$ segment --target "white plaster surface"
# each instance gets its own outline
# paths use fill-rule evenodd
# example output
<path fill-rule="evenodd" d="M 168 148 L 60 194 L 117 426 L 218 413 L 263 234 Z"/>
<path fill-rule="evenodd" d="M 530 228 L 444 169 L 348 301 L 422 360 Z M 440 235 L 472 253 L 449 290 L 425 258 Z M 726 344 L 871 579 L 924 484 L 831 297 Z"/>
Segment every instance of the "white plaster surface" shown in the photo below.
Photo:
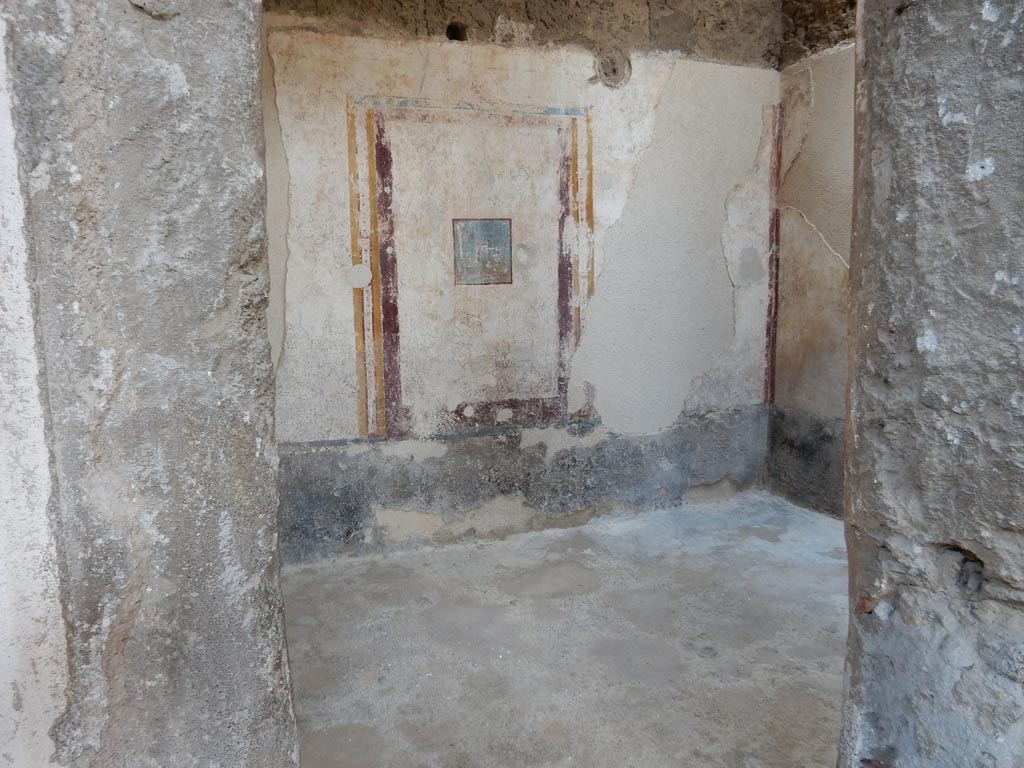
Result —
<path fill-rule="evenodd" d="M 558 268 L 558 175 L 563 146 L 556 131 L 549 127 L 493 124 L 483 117 L 448 123 L 391 122 L 389 131 L 394 158 L 394 185 L 402 360 L 403 400 L 413 408 L 414 432 L 427 435 L 436 429 L 436 414 L 443 410 L 455 411 L 459 403 L 556 396 L 559 346 L 557 306 Z M 466 216 L 474 218 L 510 218 L 514 248 L 512 285 L 455 285 L 451 219 Z M 427 184 L 430 179 L 450 179 L 451 183 Z"/>
<path fill-rule="evenodd" d="M 846 44 L 810 57 L 782 72 L 782 89 L 787 105 L 797 107 L 786 115 L 787 132 L 783 161 L 786 172 L 780 188 L 780 205 L 796 207 L 812 222 L 831 249 L 849 262 L 853 190 L 853 98 L 855 45 Z M 810 88 L 809 96 L 796 105 L 792 94 L 794 90 Z"/>
<path fill-rule="evenodd" d="M 653 433 L 670 425 L 684 408 L 697 411 L 761 401 L 767 290 L 768 183 L 763 108 L 778 98 L 777 72 L 636 54 L 629 84 L 613 91 L 593 81 L 593 55 L 578 49 L 522 49 L 416 40 L 377 40 L 309 30 L 295 19 L 270 15 L 268 45 L 274 100 L 267 123 L 272 285 L 271 328 L 283 340 L 277 368 L 277 436 L 282 442 L 350 438 L 358 435 L 346 138 L 346 97 L 421 98 L 443 107 L 463 102 L 493 106 L 495 110 L 557 106 L 589 109 L 593 115 L 596 293 L 587 303 L 585 275 L 581 275 L 582 338 L 571 368 L 569 411 L 586 404 L 588 390 L 596 395 L 597 411 L 608 427 L 622 433 Z M 551 140 L 527 129 L 483 128 L 474 135 L 389 124 L 394 153 L 403 401 L 413 411 L 416 435 L 435 432 L 437 410 L 465 401 L 551 395 L 556 368 L 553 224 L 557 224 Z M 472 207 L 483 217 L 517 205 L 516 218 L 534 229 L 522 250 L 516 248 L 522 227 L 513 228 L 515 290 L 452 286 L 447 237 L 453 206 Z M 447 183 L 456 171 L 465 186 Z"/>
<path fill-rule="evenodd" d="M 56 554 L 46 511 L 51 489 L 35 341 L 33 314 L 27 271 L 27 248 L 23 227 L 24 208 L 20 190 L 5 50 L 6 22 L 0 16 L 0 401 L 4 404 L 0 412 L 0 519 L 4 532 L 0 539 L 0 678 L 0 764 L 30 767 L 48 765 L 55 748 L 48 731 L 64 707 L 64 691 L 67 677 L 64 629 L 59 599 Z"/>
<path fill-rule="evenodd" d="M 635 184 L 621 220 L 609 231 L 605 245 L 606 266 L 588 314 L 582 343 L 574 359 L 571 387 L 594 384 L 597 410 L 608 428 L 621 433 L 652 433 L 669 426 L 682 410 L 697 411 L 759 402 L 762 396 L 765 323 L 767 315 L 769 191 L 768 162 L 770 124 L 763 119 L 763 107 L 775 101 L 778 84 L 775 72 L 677 60 L 658 104 L 653 142 L 643 158 Z"/>
<path fill-rule="evenodd" d="M 785 110 L 785 128 L 783 146 L 783 178 L 779 194 L 780 216 L 780 299 L 778 321 L 776 401 L 780 406 L 806 411 L 824 418 L 839 418 L 845 411 L 847 361 L 846 322 L 853 194 L 854 46 L 844 45 L 809 58 L 785 70 L 781 77 Z"/>

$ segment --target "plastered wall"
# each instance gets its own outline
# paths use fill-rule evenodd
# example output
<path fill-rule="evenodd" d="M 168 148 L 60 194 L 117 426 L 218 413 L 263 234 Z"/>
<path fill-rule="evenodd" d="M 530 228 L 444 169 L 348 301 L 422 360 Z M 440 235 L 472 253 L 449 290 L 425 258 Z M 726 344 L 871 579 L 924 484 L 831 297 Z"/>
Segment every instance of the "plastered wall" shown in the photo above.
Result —
<path fill-rule="evenodd" d="M 582 49 L 532 49 L 421 40 L 383 40 L 339 34 L 289 17 L 268 16 L 264 57 L 272 290 L 270 325 L 276 363 L 277 436 L 282 448 L 286 506 L 304 519 L 331 515 L 363 480 L 329 480 L 313 451 L 353 454 L 352 440 L 377 456 L 377 437 L 432 442 L 428 450 L 409 448 L 408 461 L 459 462 L 463 479 L 439 481 L 479 487 L 488 462 L 466 456 L 467 468 L 437 441 L 480 436 L 488 429 L 513 442 L 511 458 L 489 457 L 490 465 L 516 466 L 522 459 L 523 428 L 540 431 L 541 460 L 498 486 L 494 493 L 519 504 L 557 462 L 557 449 L 590 450 L 611 438 L 662 439 L 667 430 L 681 440 L 697 419 L 746 409 L 745 427 L 717 471 L 697 472 L 705 482 L 747 482 L 763 447 L 765 339 L 769 297 L 773 167 L 778 139 L 778 74 L 768 70 L 704 63 L 666 55 L 634 55 L 627 84 L 611 89 L 596 78 L 594 54 Z M 459 286 L 454 267 L 452 218 L 511 218 L 511 284 Z M 471 494 L 444 507 L 421 486 L 407 495 L 355 503 L 359 513 L 331 536 L 364 540 L 384 533 L 380 515 L 397 506 L 415 512 L 472 511 L 489 499 Z M 653 461 L 676 467 L 663 446 L 637 457 L 649 482 L 633 501 L 684 495 L 694 462 L 687 458 L 682 486 L 649 473 Z M 615 460 L 623 445 L 588 460 L 596 467 Z M 559 514 L 573 511 L 571 500 L 557 504 Z M 337 458 L 337 468 L 367 463 Z"/>
<path fill-rule="evenodd" d="M 781 184 L 779 194 L 780 234 L 779 299 L 777 327 L 775 395 L 771 419 L 768 479 L 773 489 L 813 508 L 839 514 L 841 509 L 841 471 L 847 374 L 847 322 L 853 190 L 854 72 L 854 45 L 846 44 L 804 59 L 781 72 L 784 119 Z"/>
<path fill-rule="evenodd" d="M 27 247 L 24 229 L 24 208 L 17 163 L 7 64 L 7 23 L 0 15 L 0 366 L 0 401 L 6 405 L 0 412 L 0 512 L 4 533 L 0 540 L 0 644 L 6 650 L 0 658 L 0 684 L 4 696 L 0 717 L 0 760 L 11 765 L 40 766 L 48 764 L 56 749 L 48 731 L 65 706 L 64 691 L 67 681 L 66 647 L 57 573 L 57 553 L 48 513 L 52 490 L 45 433 L 43 403 L 34 334 Z"/>

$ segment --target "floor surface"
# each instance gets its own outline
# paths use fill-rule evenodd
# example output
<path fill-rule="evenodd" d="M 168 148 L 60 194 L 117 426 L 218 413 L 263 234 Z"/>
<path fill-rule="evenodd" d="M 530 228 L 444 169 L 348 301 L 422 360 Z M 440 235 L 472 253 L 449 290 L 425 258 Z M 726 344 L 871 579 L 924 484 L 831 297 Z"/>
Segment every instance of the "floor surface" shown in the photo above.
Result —
<path fill-rule="evenodd" d="M 526 534 L 500 540 L 286 568 L 283 576 L 290 661 L 304 768 L 472 768 L 546 766 L 597 768 L 829 768 L 835 765 L 846 620 L 846 564 L 841 522 L 754 492 L 722 502 L 603 517 L 578 528 Z"/>

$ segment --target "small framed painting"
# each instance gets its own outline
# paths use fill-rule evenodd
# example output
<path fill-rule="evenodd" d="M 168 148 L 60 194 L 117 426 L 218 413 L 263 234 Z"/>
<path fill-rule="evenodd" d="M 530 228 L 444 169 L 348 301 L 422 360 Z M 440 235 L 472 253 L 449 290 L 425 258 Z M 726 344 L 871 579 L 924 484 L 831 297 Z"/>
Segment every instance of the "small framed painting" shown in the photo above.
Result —
<path fill-rule="evenodd" d="M 488 285 L 512 283 L 511 219 L 453 219 L 453 230 L 455 281 L 456 285 Z"/>

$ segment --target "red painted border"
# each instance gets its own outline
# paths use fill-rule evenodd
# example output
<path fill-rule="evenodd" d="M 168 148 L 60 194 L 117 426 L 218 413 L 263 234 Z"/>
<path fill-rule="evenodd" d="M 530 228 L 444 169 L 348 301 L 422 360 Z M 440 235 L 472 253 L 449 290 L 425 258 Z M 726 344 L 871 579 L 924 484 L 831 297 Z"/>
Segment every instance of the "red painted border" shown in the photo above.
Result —
<path fill-rule="evenodd" d="M 385 432 L 387 436 L 403 436 L 409 433 L 411 426 L 410 414 L 402 403 L 400 364 L 400 336 L 398 302 L 398 282 L 394 232 L 393 199 L 393 157 L 383 117 L 378 114 L 374 147 L 377 173 L 376 203 L 378 215 L 378 247 L 382 286 L 383 371 L 385 396 Z"/>
<path fill-rule="evenodd" d="M 778 191 L 781 183 L 782 149 L 782 104 L 772 107 L 772 139 L 770 171 L 769 256 L 769 299 L 766 325 L 765 348 L 765 373 L 763 399 L 765 404 L 775 403 L 776 377 L 777 331 L 778 323 L 779 295 L 780 243 L 780 214 L 777 202 Z"/>
<path fill-rule="evenodd" d="M 558 293 L 557 303 L 559 347 L 556 396 L 552 398 L 513 399 L 462 403 L 448 414 L 451 431 L 487 426 L 547 424 L 566 420 L 569 365 L 569 354 L 572 342 L 571 282 L 572 262 L 571 238 L 568 229 L 572 216 L 570 183 L 571 156 L 567 147 L 559 167 L 559 197 L 560 207 L 559 230 Z M 402 403 L 398 303 L 397 255 L 395 251 L 393 203 L 393 159 L 383 114 L 378 113 L 374 148 L 377 168 L 376 201 L 379 225 L 379 256 L 382 284 L 384 371 L 386 407 L 386 437 L 408 436 L 411 429 L 411 413 Z M 512 410 L 511 418 L 498 423 L 497 416 L 502 409 Z M 565 146 L 564 127 L 557 126 L 558 135 Z M 471 406 L 472 415 L 465 414 Z"/>

